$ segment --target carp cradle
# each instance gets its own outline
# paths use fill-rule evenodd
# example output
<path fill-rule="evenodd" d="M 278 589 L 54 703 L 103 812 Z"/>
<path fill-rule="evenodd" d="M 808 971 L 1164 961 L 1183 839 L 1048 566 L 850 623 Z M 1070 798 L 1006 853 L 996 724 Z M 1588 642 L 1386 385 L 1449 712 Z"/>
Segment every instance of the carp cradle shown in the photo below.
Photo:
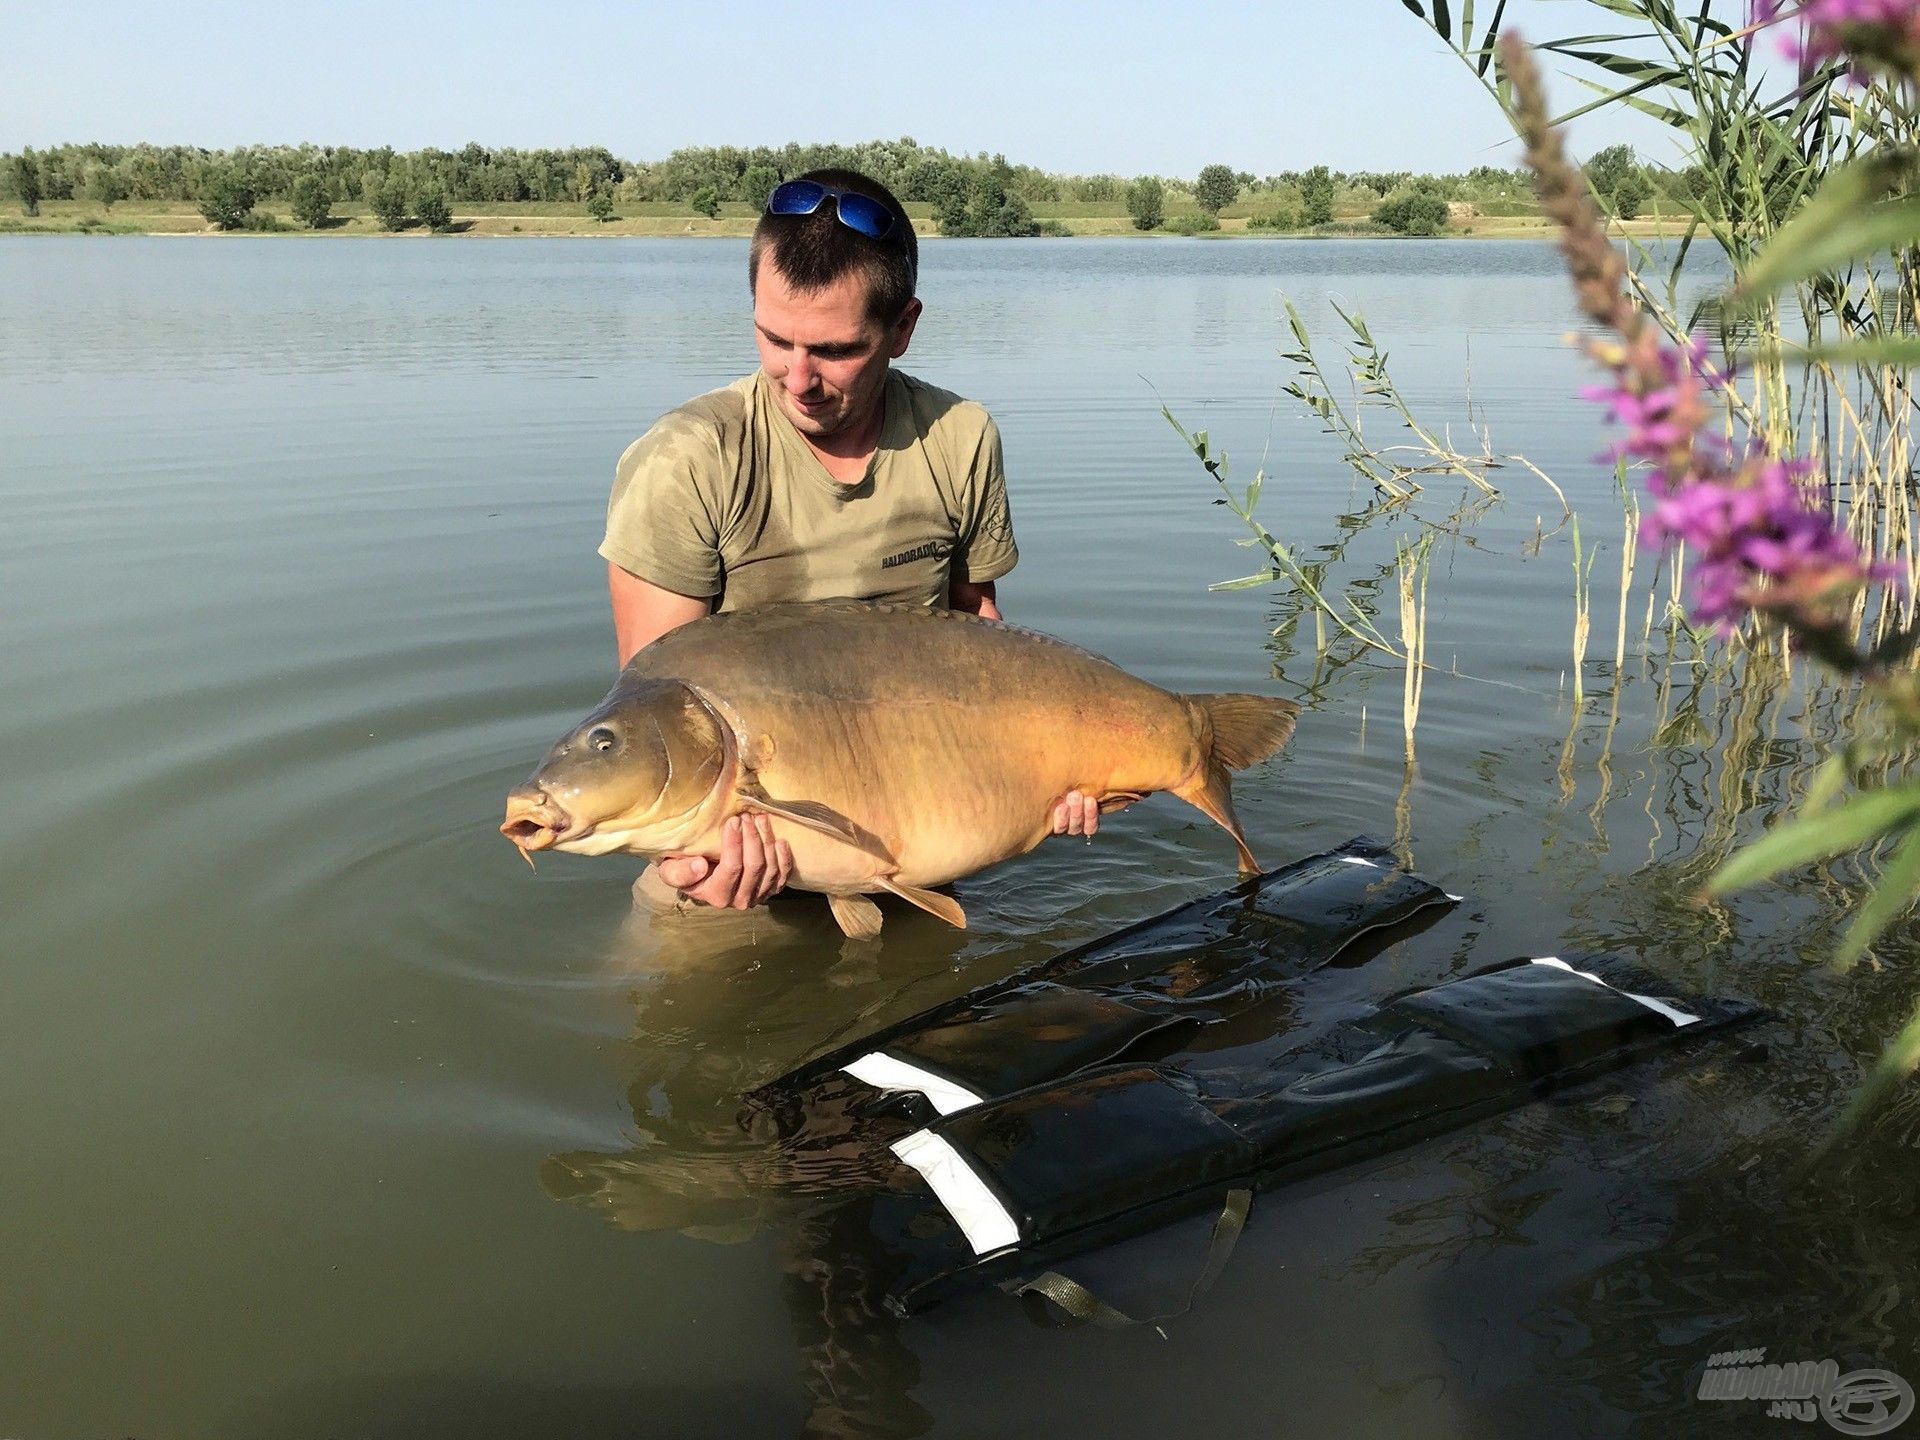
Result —
<path fill-rule="evenodd" d="M 1762 1013 L 1746 1002 L 1679 996 L 1664 981 L 1614 956 L 1525 957 L 1476 968 L 1443 982 L 1277 1024 L 1270 1013 L 1304 979 L 1330 966 L 1354 966 L 1440 918 L 1460 901 L 1400 867 L 1389 848 L 1363 837 L 1140 923 L 815 1059 L 747 1097 L 784 1135 L 804 1134 L 810 1114 L 872 1126 L 900 1161 L 898 1183 L 873 1195 L 873 1229 L 895 1262 L 886 1303 L 906 1315 L 967 1287 L 993 1282 L 1028 1299 L 1030 1310 L 1115 1326 L 1180 1314 L 1217 1274 L 1245 1220 L 1252 1193 L 1440 1134 Z M 1156 1314 L 1123 1313 L 1063 1271 L 1073 1260 L 1155 1233 L 1203 1259 L 1182 1303 Z M 1221 1044 L 1193 1048 L 1203 1029 Z"/>

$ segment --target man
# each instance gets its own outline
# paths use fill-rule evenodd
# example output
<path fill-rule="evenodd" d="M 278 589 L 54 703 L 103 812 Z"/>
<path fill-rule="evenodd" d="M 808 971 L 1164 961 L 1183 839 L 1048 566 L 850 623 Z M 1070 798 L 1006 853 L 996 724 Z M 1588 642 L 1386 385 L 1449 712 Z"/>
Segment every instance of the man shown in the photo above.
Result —
<path fill-rule="evenodd" d="M 819 170 L 776 187 L 752 237 L 749 276 L 760 371 L 669 412 L 626 451 L 618 464 L 603 543 L 620 663 L 672 628 L 710 613 L 786 601 L 847 597 L 945 606 L 999 620 L 994 583 L 1017 563 L 997 428 L 983 408 L 891 368 L 906 353 L 923 307 L 916 297 L 917 240 L 904 210 L 883 185 L 849 170 Z M 762 814 L 730 820 L 720 856 L 666 857 L 643 876 L 636 893 L 657 903 L 680 897 L 743 910 L 783 888 L 792 871 L 792 855 Z M 1055 833 L 1093 834 L 1099 822 L 1096 800 L 1074 793 L 1055 806 Z"/>

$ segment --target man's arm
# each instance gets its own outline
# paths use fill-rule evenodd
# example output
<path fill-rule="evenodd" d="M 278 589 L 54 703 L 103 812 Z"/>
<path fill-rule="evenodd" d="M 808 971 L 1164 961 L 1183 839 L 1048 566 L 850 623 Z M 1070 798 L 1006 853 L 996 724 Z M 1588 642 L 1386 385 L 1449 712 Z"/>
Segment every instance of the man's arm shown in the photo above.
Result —
<path fill-rule="evenodd" d="M 671 630 L 711 612 L 711 598 L 685 596 L 656 585 L 631 573 L 618 565 L 608 562 L 608 583 L 620 666 L 624 667 L 635 653 Z"/>

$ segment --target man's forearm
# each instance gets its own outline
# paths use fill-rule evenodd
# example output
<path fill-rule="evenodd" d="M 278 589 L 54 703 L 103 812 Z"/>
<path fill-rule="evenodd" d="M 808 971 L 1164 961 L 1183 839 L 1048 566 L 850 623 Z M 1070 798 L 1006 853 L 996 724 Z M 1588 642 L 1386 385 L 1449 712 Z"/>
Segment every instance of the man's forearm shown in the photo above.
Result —
<path fill-rule="evenodd" d="M 683 596 L 654 585 L 609 562 L 609 590 L 616 635 L 618 658 L 622 666 L 638 651 L 666 632 L 710 612 L 712 601 L 702 598 Z"/>

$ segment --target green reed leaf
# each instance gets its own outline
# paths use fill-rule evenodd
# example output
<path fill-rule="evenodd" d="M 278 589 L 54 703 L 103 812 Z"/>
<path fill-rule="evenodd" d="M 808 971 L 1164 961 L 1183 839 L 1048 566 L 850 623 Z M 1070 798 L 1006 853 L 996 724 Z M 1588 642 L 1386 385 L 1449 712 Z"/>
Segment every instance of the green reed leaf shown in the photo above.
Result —
<path fill-rule="evenodd" d="M 1904 149 L 1884 153 L 1836 170 L 1759 255 L 1735 288 L 1734 299 L 1751 305 L 1791 283 L 1841 266 L 1863 256 L 1920 243 L 1920 197 L 1882 198 L 1915 170 L 1915 155 Z"/>
<path fill-rule="evenodd" d="M 1648 115 L 1671 128 L 1685 130 L 1693 123 L 1692 117 L 1676 108 L 1645 99 L 1642 92 L 1664 83 L 1656 79 L 1647 79 L 1627 87 L 1612 89 L 1583 76 L 1574 76 L 1575 82 L 1588 89 L 1598 92 L 1599 98 L 1554 117 L 1552 123 L 1558 126 L 1613 104 L 1623 104 Z"/>
<path fill-rule="evenodd" d="M 1484 79 L 1497 51 L 1497 45 L 1507 0 L 1499 0 L 1491 20 L 1480 38 L 1477 48 L 1479 57 L 1475 67 L 1477 75 Z M 1469 17 L 1462 34 L 1470 34 L 1471 22 Z M 1469 3 L 1467 11 L 1470 18 L 1472 8 Z"/>
<path fill-rule="evenodd" d="M 1213 583 L 1208 586 L 1210 592 L 1239 590 L 1271 584 L 1278 579 L 1283 578 L 1279 573 L 1270 569 L 1265 571 L 1233 580 Z"/>
<path fill-rule="evenodd" d="M 1906 367 L 1920 365 L 1920 334 L 1880 334 L 1856 340 L 1840 341 L 1809 347 L 1785 349 L 1782 353 L 1790 360 L 1821 361 L 1842 365 Z"/>
<path fill-rule="evenodd" d="M 1851 969 L 1865 954 L 1882 932 L 1920 897 L 1920 826 L 1909 826 L 1894 849 L 1877 883 L 1856 912 L 1832 961 L 1835 968 L 1843 972 Z"/>
<path fill-rule="evenodd" d="M 1814 772 L 1801 807 L 1801 814 L 1812 814 L 1825 810 L 1837 796 L 1848 777 L 1851 768 L 1847 751 L 1843 750 L 1825 758 Z"/>
<path fill-rule="evenodd" d="M 1801 813 L 1783 822 L 1761 839 L 1732 855 L 1707 882 L 1706 894 L 1717 896 L 1758 883 L 1791 868 L 1833 858 L 1856 849 L 1891 830 L 1902 827 L 1920 813 L 1920 784 L 1908 784 L 1864 793 L 1838 807 L 1815 814 Z"/>
<path fill-rule="evenodd" d="M 1848 1131 L 1877 1097 L 1889 1086 L 1911 1074 L 1920 1063 L 1920 1006 L 1895 1038 L 1888 1044 L 1851 1099 L 1834 1126 L 1834 1132 L 1824 1143 L 1830 1145 L 1835 1137 Z"/>

